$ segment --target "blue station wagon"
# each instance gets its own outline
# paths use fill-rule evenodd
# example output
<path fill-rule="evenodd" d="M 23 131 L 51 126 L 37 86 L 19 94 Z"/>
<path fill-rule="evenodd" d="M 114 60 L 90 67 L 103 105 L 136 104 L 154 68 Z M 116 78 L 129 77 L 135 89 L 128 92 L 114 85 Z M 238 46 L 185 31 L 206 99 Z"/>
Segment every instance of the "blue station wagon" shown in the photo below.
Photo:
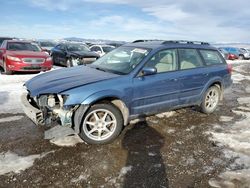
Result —
<path fill-rule="evenodd" d="M 35 124 L 42 125 L 50 124 L 53 120 L 60 120 L 62 126 L 70 127 L 86 142 L 92 144 L 102 144 L 111 142 L 119 135 L 125 125 L 129 124 L 130 120 L 178 108 L 190 106 L 200 106 L 201 111 L 205 113 L 210 113 L 214 112 L 219 102 L 223 97 L 223 91 L 231 85 L 231 66 L 227 64 L 217 49 L 204 42 L 180 41 L 137 41 L 137 42 L 126 44 L 114 50 L 91 64 L 74 67 L 66 69 L 60 69 L 39 75 L 26 82 L 27 93 L 22 96 L 22 102 L 24 111 L 27 115 Z"/>

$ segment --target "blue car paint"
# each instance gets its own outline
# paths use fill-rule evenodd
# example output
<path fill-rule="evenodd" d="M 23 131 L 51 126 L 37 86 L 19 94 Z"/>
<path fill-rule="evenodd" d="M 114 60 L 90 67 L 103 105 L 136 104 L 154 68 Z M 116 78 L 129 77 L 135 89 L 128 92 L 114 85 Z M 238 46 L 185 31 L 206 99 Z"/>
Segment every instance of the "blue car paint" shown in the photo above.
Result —
<path fill-rule="evenodd" d="M 31 97 L 44 94 L 54 94 L 77 87 L 88 84 L 111 78 L 119 77 L 119 75 L 114 74 L 101 71 L 85 66 L 79 66 L 68 69 L 62 69 L 53 71 L 43 74 L 37 76 L 25 83 L 25 85 L 28 89 L 30 93 Z"/>
<path fill-rule="evenodd" d="M 141 77 L 138 76 L 138 74 L 146 62 L 157 52 L 164 49 L 179 48 L 187 48 L 204 49 L 217 50 L 211 46 L 193 45 L 172 44 L 170 45 L 161 45 L 157 43 L 150 43 L 146 44 L 130 44 L 126 46 L 142 47 L 151 49 L 150 53 L 147 56 L 129 75 L 117 75 L 105 72 L 88 67 L 78 67 L 62 70 L 53 71 L 39 76 L 26 83 L 26 85 L 32 96 L 48 93 L 57 93 L 68 96 L 64 106 L 72 106 L 80 104 L 89 105 L 101 99 L 113 97 L 122 100 L 129 110 L 129 116 L 134 116 L 144 114 L 148 114 L 160 112 L 174 107 L 200 104 L 204 93 L 208 87 L 216 82 L 220 83 L 222 85 L 223 89 L 231 85 L 231 77 L 228 72 L 226 63 L 220 65 L 203 67 L 199 68 L 184 70 L 180 70 Z M 40 85 L 37 85 L 41 79 Z"/>

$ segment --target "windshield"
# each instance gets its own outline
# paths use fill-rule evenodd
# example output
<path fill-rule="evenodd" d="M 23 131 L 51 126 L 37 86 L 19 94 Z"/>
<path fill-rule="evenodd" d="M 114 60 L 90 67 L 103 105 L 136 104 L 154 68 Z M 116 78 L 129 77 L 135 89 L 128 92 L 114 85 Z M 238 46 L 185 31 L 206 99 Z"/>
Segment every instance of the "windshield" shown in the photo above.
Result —
<path fill-rule="evenodd" d="M 22 42 L 9 42 L 7 46 L 7 50 L 16 51 L 31 51 L 40 52 L 41 50 L 37 44 L 30 43 L 26 42 L 28 43 L 24 42 L 26 43 Z"/>
<path fill-rule="evenodd" d="M 104 46 L 102 47 L 104 52 L 107 53 L 115 49 L 116 48 L 108 46 Z"/>
<path fill-rule="evenodd" d="M 80 44 L 68 44 L 67 47 L 68 51 L 90 51 L 88 47 L 86 45 Z"/>
<path fill-rule="evenodd" d="M 131 72 L 142 60 L 148 54 L 150 50 L 148 49 L 132 47 L 121 47 L 116 49 L 115 49 L 90 65 L 92 67 L 103 70 L 104 71 L 110 72 L 118 74 L 127 74 Z"/>
<path fill-rule="evenodd" d="M 40 46 L 43 47 L 52 47 L 56 46 L 56 43 L 50 42 L 40 42 Z"/>

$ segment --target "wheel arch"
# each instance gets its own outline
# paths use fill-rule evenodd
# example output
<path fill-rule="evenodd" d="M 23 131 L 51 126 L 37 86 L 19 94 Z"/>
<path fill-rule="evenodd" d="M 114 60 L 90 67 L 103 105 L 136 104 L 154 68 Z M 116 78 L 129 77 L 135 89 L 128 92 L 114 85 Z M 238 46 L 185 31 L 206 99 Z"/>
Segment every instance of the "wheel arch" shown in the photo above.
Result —
<path fill-rule="evenodd" d="M 73 120 L 73 127 L 75 131 L 75 132 L 80 133 L 80 128 L 82 121 L 83 118 L 90 107 L 96 104 L 101 103 L 110 103 L 117 107 L 120 111 L 122 115 L 123 119 L 123 122 L 124 126 L 128 124 L 129 122 L 129 109 L 123 100 L 116 96 L 102 96 L 104 97 L 96 98 L 94 99 L 87 104 L 81 104 L 79 108 L 74 112 L 72 122 Z"/>
<path fill-rule="evenodd" d="M 201 94 L 201 98 L 200 98 L 202 102 L 202 99 L 205 93 L 208 89 L 209 88 L 213 86 L 214 86 L 218 87 L 221 91 L 223 93 L 224 89 L 223 82 L 222 78 L 218 77 L 219 78 L 215 78 L 209 81 L 203 89 Z M 223 94 L 221 94 L 220 96 L 220 100 L 224 99 L 223 98 Z"/>

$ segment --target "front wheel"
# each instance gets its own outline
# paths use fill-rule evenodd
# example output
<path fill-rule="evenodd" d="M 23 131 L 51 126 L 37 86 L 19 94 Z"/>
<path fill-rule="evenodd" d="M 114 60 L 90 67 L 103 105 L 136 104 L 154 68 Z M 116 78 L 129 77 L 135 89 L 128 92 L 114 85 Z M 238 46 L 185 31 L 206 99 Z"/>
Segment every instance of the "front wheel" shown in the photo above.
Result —
<path fill-rule="evenodd" d="M 66 61 L 66 67 L 72 67 L 73 65 L 71 57 L 70 59 L 69 57 Z"/>
<path fill-rule="evenodd" d="M 82 139 L 86 142 L 90 144 L 105 144 L 110 142 L 114 140 L 120 133 L 123 127 L 123 118 L 119 109 L 113 105 L 111 104 L 97 104 L 90 107 L 90 108 L 84 117 L 82 123 L 80 134 L 79 134 Z"/>
<path fill-rule="evenodd" d="M 4 69 L 4 73 L 7 75 L 11 75 L 13 72 L 9 70 L 8 69 L 5 61 L 3 61 Z"/>
<path fill-rule="evenodd" d="M 201 111 L 204 113 L 209 114 L 209 113 L 213 113 L 217 107 L 218 106 L 221 94 L 221 90 L 216 86 L 211 86 L 213 87 L 208 88 L 208 90 L 206 91 L 202 101 L 201 107 Z"/>

